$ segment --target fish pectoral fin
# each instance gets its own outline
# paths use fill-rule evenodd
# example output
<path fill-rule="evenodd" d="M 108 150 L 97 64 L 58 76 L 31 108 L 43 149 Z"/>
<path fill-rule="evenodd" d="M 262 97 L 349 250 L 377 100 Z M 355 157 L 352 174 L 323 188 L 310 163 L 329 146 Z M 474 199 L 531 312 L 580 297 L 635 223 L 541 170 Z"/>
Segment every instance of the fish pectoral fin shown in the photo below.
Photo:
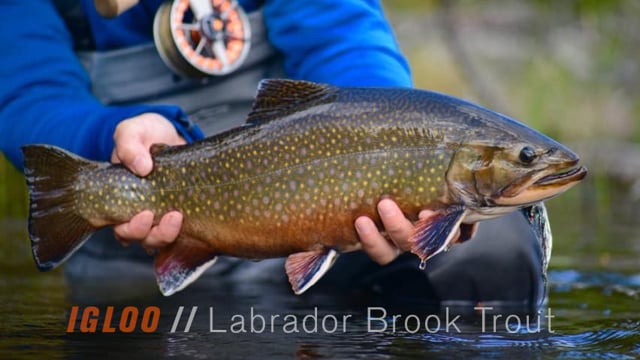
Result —
<path fill-rule="evenodd" d="M 169 296 L 183 289 L 200 277 L 202 273 L 215 263 L 217 257 L 214 251 L 204 242 L 181 235 L 181 236 L 170 245 L 160 250 L 155 259 L 154 266 L 157 281 L 159 288 L 163 295 Z"/>
<path fill-rule="evenodd" d="M 331 267 L 339 255 L 337 251 L 332 249 L 326 248 L 325 250 L 311 251 L 293 254 L 288 257 L 285 264 L 285 270 L 293 290 L 297 295 L 301 294 L 307 290 L 317 282 Z"/>
<path fill-rule="evenodd" d="M 460 206 L 440 211 L 428 218 L 420 220 L 416 223 L 415 230 L 410 239 L 411 244 L 412 242 L 411 252 L 415 254 L 421 259 L 421 263 L 420 267 L 424 268 L 426 260 L 447 248 L 453 239 L 456 233 L 456 229 L 460 227 L 466 211 L 464 207 Z"/>

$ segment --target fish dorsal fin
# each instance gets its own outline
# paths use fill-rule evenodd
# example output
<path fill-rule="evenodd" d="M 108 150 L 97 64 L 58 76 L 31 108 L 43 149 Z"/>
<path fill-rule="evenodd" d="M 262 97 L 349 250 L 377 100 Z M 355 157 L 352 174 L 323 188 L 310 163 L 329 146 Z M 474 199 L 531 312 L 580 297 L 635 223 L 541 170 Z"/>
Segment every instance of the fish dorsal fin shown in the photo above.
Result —
<path fill-rule="evenodd" d="M 275 79 L 265 79 L 260 82 L 252 110 L 247 119 L 247 123 L 258 124 L 264 123 L 290 114 L 312 106 L 330 102 L 334 97 L 338 88 L 329 85 L 297 80 Z"/>

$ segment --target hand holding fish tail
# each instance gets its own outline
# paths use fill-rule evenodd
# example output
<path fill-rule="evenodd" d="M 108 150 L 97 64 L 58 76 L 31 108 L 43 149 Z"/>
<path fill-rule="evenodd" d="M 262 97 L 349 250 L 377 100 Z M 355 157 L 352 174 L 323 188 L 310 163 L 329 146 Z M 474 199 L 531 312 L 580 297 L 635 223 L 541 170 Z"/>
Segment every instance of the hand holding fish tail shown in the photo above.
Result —
<path fill-rule="evenodd" d="M 383 224 L 387 237 L 382 234 L 371 219 L 365 216 L 359 217 L 355 222 L 356 229 L 364 250 L 372 260 L 381 265 L 385 265 L 391 262 L 400 254 L 411 249 L 411 245 L 410 238 L 414 231 L 414 226 L 412 222 L 406 218 L 396 203 L 389 199 L 383 199 L 378 204 L 377 209 Z M 423 220 L 435 215 L 435 212 L 430 210 L 424 210 L 419 213 L 419 218 Z M 458 233 L 455 237 L 459 237 Z"/>
<path fill-rule="evenodd" d="M 121 163 L 139 176 L 145 176 L 149 174 L 154 166 L 149 149 L 152 144 L 159 143 L 174 145 L 186 144 L 185 140 L 180 136 L 173 125 L 161 115 L 153 113 L 146 113 L 120 122 L 114 132 L 114 139 L 115 145 L 111 158 L 112 163 Z M 154 214 L 148 209 L 134 216 L 129 222 L 114 226 L 115 236 L 125 245 L 131 241 L 140 241 L 142 245 L 149 250 L 168 245 L 176 239 L 181 228 L 183 216 L 180 212 L 174 211 L 165 214 L 157 225 L 153 225 Z"/>
<path fill-rule="evenodd" d="M 151 113 L 145 113 L 120 122 L 116 127 L 114 133 L 114 140 L 115 146 L 110 160 L 114 163 L 121 163 L 137 175 L 142 176 L 148 175 L 152 171 L 153 164 L 149 148 L 155 143 L 173 145 L 181 145 L 187 143 L 179 134 L 171 122 L 159 114 Z"/>

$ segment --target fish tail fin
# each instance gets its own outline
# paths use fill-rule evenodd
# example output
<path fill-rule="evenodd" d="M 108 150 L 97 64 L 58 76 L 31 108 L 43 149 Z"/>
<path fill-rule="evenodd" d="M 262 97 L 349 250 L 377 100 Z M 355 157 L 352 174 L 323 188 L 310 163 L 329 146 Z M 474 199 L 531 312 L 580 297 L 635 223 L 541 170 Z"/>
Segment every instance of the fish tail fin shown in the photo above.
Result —
<path fill-rule="evenodd" d="M 29 145 L 22 147 L 24 158 L 24 171 L 29 192 L 30 202 L 28 228 L 34 259 L 39 270 L 44 271 L 50 270 L 66 260 L 69 256 L 81 246 L 97 228 L 93 227 L 88 221 L 77 213 L 75 207 L 74 186 L 79 172 L 98 167 L 98 163 L 87 160 L 59 148 L 47 145 Z"/>

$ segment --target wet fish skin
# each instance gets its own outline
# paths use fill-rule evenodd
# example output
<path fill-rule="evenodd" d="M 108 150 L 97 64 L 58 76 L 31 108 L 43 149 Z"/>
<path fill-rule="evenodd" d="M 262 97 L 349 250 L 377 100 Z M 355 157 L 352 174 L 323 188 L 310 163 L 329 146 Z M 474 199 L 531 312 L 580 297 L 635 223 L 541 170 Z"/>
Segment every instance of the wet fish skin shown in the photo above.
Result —
<path fill-rule="evenodd" d="M 158 217 L 171 210 L 179 210 L 185 215 L 180 237 L 156 257 L 156 271 L 162 291 L 168 295 L 186 286 L 220 254 L 257 259 L 292 255 L 287 262 L 287 272 L 297 293 L 307 289 L 319 270 L 326 271 L 338 252 L 356 250 L 360 245 L 352 222 L 359 216 L 368 215 L 381 227 L 375 206 L 382 197 L 392 197 L 409 218 L 416 221 L 419 210 L 430 207 L 441 215 L 442 220 L 418 225 L 415 251 L 423 260 L 448 247 L 453 228 L 505 213 L 565 190 L 583 177 L 585 172 L 581 167 L 561 181 L 540 182 L 549 176 L 575 167 L 578 157 L 571 150 L 522 124 L 478 106 L 437 93 L 406 89 L 339 88 L 304 82 L 274 80 L 263 82 L 247 125 L 190 145 L 172 147 L 157 145 L 151 148 L 155 168 L 146 178 L 138 177 L 122 166 L 91 162 L 50 146 L 28 146 L 24 148 L 26 174 L 31 193 L 30 233 L 35 260 L 41 269 L 52 268 L 68 257 L 96 228 L 128 221 L 134 214 L 149 208 Z M 523 163 L 520 158 L 523 147 L 530 147 L 538 158 L 535 163 Z"/>

